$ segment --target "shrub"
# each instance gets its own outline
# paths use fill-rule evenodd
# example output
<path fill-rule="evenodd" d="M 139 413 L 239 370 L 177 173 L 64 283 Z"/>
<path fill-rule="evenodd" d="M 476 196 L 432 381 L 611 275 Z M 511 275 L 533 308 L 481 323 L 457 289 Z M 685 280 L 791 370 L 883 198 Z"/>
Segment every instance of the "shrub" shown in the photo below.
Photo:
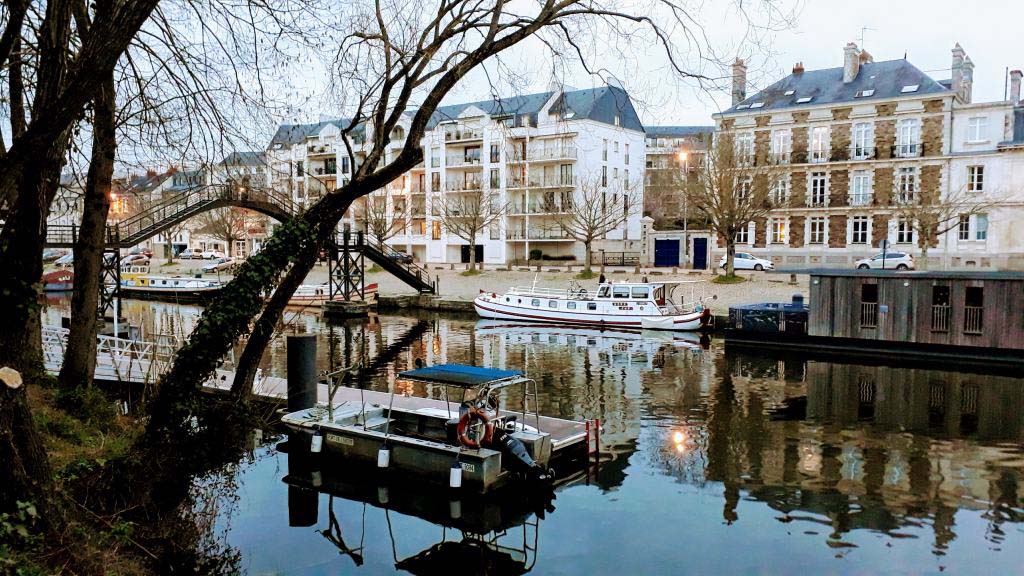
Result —
<path fill-rule="evenodd" d="M 100 390 L 95 387 L 57 390 L 56 402 L 59 407 L 78 418 L 84 423 L 104 431 L 108 430 L 114 422 L 116 415 L 116 409 L 113 402 Z"/>
<path fill-rule="evenodd" d="M 543 259 L 543 254 L 542 250 L 538 249 L 531 249 L 529 253 L 529 260 L 539 260 Z"/>

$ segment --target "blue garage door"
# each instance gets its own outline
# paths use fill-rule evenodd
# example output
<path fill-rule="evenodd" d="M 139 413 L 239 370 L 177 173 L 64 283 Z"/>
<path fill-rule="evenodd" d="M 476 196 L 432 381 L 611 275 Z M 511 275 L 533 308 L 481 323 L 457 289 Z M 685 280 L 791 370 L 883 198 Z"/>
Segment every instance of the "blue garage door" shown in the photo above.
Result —
<path fill-rule="evenodd" d="M 706 269 L 708 266 L 708 238 L 694 238 L 693 247 L 693 269 Z"/>
<path fill-rule="evenodd" d="M 680 240 L 661 240 L 655 240 L 655 267 L 675 267 L 679 265 Z"/>

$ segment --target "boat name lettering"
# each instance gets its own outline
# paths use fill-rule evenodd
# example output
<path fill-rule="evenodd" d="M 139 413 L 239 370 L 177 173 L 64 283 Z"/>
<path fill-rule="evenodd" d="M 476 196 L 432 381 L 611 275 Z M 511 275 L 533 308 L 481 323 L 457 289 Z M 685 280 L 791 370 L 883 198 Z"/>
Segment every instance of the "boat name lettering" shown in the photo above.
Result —
<path fill-rule="evenodd" d="M 475 472 L 475 465 L 470 463 L 460 463 L 462 470 L 466 472 L 473 473 Z"/>
<path fill-rule="evenodd" d="M 355 441 L 351 438 L 333 434 L 326 434 L 326 441 L 331 442 L 338 444 L 349 446 L 353 446 Z"/>

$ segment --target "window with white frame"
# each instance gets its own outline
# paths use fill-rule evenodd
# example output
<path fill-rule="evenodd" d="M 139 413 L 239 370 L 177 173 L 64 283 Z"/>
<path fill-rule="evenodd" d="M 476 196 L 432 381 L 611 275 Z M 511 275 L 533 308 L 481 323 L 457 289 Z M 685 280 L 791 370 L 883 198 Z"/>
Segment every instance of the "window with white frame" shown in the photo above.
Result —
<path fill-rule="evenodd" d="M 865 170 L 853 171 L 851 182 L 850 206 L 865 206 L 871 204 L 872 186 L 872 175 L 871 171 Z"/>
<path fill-rule="evenodd" d="M 968 174 L 967 191 L 973 193 L 981 193 L 984 189 L 984 165 L 974 165 L 967 167 Z"/>
<path fill-rule="evenodd" d="M 603 161 L 607 161 L 608 157 L 608 140 L 604 138 L 603 142 L 602 159 Z"/>
<path fill-rule="evenodd" d="M 822 217 L 812 217 L 808 219 L 808 244 L 824 244 L 826 236 L 826 218 Z"/>
<path fill-rule="evenodd" d="M 741 203 L 745 202 L 749 199 L 752 186 L 752 177 L 741 177 L 737 184 L 737 202 Z"/>
<path fill-rule="evenodd" d="M 828 159 L 829 145 L 829 128 L 826 126 L 817 126 L 812 129 L 811 140 L 811 162 L 826 162 Z"/>
<path fill-rule="evenodd" d="M 750 132 L 745 132 L 736 134 L 736 144 L 737 164 L 749 164 L 753 162 L 754 146 L 754 135 Z"/>
<path fill-rule="evenodd" d="M 897 126 L 897 134 L 896 155 L 899 157 L 912 157 L 920 155 L 920 119 L 912 118 L 900 120 Z"/>
<path fill-rule="evenodd" d="M 771 244 L 785 244 L 787 241 L 787 221 L 783 218 L 774 218 L 770 220 L 771 240 Z"/>
<path fill-rule="evenodd" d="M 812 172 L 810 176 L 810 191 L 809 206 L 816 207 L 822 207 L 827 205 L 827 178 L 825 172 Z"/>
<path fill-rule="evenodd" d="M 851 244 L 868 244 L 870 240 L 869 235 L 869 220 L 867 216 L 853 216 L 851 219 Z"/>
<path fill-rule="evenodd" d="M 896 230 L 896 242 L 900 244 L 912 244 L 914 241 L 914 228 L 913 223 L 910 219 L 902 218 L 897 221 Z"/>
<path fill-rule="evenodd" d="M 773 163 L 780 164 L 789 163 L 791 148 L 791 130 L 786 130 L 777 130 L 772 133 L 771 150 L 771 158 Z"/>
<path fill-rule="evenodd" d="M 856 160 L 870 159 L 874 157 L 874 151 L 873 144 L 874 134 L 873 123 L 869 122 L 860 122 L 853 125 L 853 140 L 852 144 L 851 157 Z"/>
<path fill-rule="evenodd" d="M 987 240 L 988 222 L 987 214 L 977 214 L 975 217 L 975 240 L 982 241 Z"/>
<path fill-rule="evenodd" d="M 628 165 L 630 162 L 630 147 L 629 143 L 625 143 L 624 146 L 624 163 Z"/>
<path fill-rule="evenodd" d="M 970 214 L 959 214 L 958 231 L 958 240 L 962 241 L 966 241 L 970 240 Z"/>
<path fill-rule="evenodd" d="M 770 198 L 772 203 L 776 206 L 783 206 L 787 204 L 789 195 L 790 183 L 788 174 L 776 176 L 773 180 L 770 191 Z"/>
<path fill-rule="evenodd" d="M 917 167 L 904 167 L 899 169 L 897 180 L 897 198 L 900 203 L 910 203 L 914 201 L 917 188 Z"/>
<path fill-rule="evenodd" d="M 988 118 L 984 116 L 980 116 L 978 117 L 972 117 L 968 119 L 968 125 L 967 142 L 982 142 L 987 140 L 988 124 Z"/>
<path fill-rule="evenodd" d="M 749 224 L 741 227 L 736 231 L 735 238 L 735 244 L 749 244 Z"/>

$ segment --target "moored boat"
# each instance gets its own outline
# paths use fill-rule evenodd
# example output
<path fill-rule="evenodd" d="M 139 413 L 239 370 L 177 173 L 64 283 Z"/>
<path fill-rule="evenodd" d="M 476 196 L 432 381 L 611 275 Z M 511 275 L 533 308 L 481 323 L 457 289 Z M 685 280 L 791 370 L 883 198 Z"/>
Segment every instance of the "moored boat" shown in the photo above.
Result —
<path fill-rule="evenodd" d="M 712 313 L 706 302 L 709 298 L 697 294 L 698 284 L 702 289 L 703 285 L 700 281 L 676 281 L 672 282 L 641 282 L 601 283 L 594 294 L 575 284 L 564 290 L 530 287 L 514 287 L 502 294 L 481 291 L 474 301 L 474 307 L 481 318 L 582 325 L 600 327 L 628 327 L 653 330 L 694 331 L 711 327 Z M 673 303 L 672 292 L 682 284 L 690 287 L 690 302 Z"/>
<path fill-rule="evenodd" d="M 179 302 L 188 301 L 200 301 L 215 296 L 224 284 L 218 280 L 206 279 L 199 277 L 153 275 L 149 273 L 150 268 L 148 262 L 142 263 L 126 263 L 121 266 L 121 278 L 120 289 L 123 296 L 144 299 L 171 300 Z"/>
<path fill-rule="evenodd" d="M 54 292 L 69 291 L 73 289 L 74 273 L 69 270 L 57 270 L 42 275 L 43 290 L 46 292 Z"/>
<path fill-rule="evenodd" d="M 313 306 L 318 307 L 323 305 L 326 301 L 330 300 L 329 287 L 326 283 L 317 285 L 300 285 L 289 300 L 287 305 L 294 306 Z M 378 283 L 366 284 L 364 291 L 366 301 L 372 301 L 376 299 L 378 288 Z"/>

